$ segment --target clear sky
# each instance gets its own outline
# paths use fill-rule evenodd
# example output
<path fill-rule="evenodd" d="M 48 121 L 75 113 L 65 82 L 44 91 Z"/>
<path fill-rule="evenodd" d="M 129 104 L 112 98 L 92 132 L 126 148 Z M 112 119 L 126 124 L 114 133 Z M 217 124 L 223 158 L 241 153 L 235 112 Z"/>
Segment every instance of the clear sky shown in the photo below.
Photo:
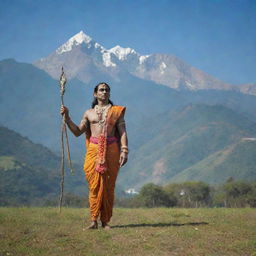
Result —
<path fill-rule="evenodd" d="M 72 36 L 82 30 L 100 44 L 107 48 L 111 48 L 118 44 L 124 47 L 131 47 L 141 54 L 164 53 L 175 55 L 190 64 L 226 82 L 238 84 L 245 83 L 256 83 L 256 0 L 0 0 L 0 60 L 7 58 L 14 58 L 18 61 L 31 63 L 39 58 L 47 56 Z"/>

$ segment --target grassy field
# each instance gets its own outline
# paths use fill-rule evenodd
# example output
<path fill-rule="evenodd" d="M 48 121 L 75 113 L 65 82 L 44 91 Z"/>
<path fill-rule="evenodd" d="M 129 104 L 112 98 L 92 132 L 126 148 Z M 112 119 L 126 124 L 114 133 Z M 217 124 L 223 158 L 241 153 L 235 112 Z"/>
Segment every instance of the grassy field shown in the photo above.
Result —
<path fill-rule="evenodd" d="M 228 209 L 224 208 L 212 209 L 179 209 L 165 208 L 143 209 L 126 209 L 118 208 L 114 209 L 114 216 L 111 222 L 112 230 L 105 230 L 101 228 L 97 230 L 83 230 L 90 223 L 88 209 L 63 208 L 61 215 L 56 208 L 0 208 L 0 255 L 17 256 L 40 255 L 55 256 L 110 255 L 172 255 L 221 256 L 225 255 L 236 256 L 256 255 L 256 209 Z"/>

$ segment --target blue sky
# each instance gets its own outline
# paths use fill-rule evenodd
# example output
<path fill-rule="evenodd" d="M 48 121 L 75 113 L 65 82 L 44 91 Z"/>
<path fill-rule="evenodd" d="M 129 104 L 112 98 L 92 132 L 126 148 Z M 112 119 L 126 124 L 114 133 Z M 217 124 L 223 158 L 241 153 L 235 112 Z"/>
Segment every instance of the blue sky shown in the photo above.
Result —
<path fill-rule="evenodd" d="M 14 58 L 19 61 L 31 63 L 40 58 L 48 55 L 72 36 L 82 30 L 106 48 L 111 48 L 118 44 L 124 47 L 131 47 L 141 54 L 164 53 L 175 55 L 190 64 L 226 82 L 238 84 L 245 83 L 256 83 L 256 0 L 145 0 L 36 0 L 0 0 L 0 60 L 7 58 Z"/>

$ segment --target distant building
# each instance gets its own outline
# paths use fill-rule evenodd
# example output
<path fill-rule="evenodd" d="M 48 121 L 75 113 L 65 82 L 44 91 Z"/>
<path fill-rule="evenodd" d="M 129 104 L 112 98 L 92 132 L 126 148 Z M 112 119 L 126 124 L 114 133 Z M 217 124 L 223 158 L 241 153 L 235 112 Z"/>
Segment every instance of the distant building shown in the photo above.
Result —
<path fill-rule="evenodd" d="M 133 188 L 130 188 L 125 191 L 127 194 L 133 195 L 138 194 L 140 193 Z"/>
<path fill-rule="evenodd" d="M 183 188 L 180 192 L 180 196 L 184 196 L 186 194 L 184 189 Z"/>

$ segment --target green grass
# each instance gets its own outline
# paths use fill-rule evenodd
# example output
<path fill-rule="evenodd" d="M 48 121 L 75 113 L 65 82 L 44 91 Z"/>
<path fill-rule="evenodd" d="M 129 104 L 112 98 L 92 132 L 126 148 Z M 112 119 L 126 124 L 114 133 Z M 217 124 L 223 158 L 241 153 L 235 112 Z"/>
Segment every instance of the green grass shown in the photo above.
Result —
<path fill-rule="evenodd" d="M 45 255 L 67 256 L 126 255 L 182 255 L 187 256 L 191 255 L 224 256 L 236 256 L 256 255 L 256 210 L 251 208 L 235 209 L 218 208 L 214 209 L 205 208 L 197 209 L 179 209 L 165 208 L 143 209 L 128 209 L 116 208 L 111 222 L 112 230 L 82 230 L 90 223 L 88 209 L 63 208 L 60 215 L 57 208 L 0 208 L 0 256 L 30 256 Z"/>

